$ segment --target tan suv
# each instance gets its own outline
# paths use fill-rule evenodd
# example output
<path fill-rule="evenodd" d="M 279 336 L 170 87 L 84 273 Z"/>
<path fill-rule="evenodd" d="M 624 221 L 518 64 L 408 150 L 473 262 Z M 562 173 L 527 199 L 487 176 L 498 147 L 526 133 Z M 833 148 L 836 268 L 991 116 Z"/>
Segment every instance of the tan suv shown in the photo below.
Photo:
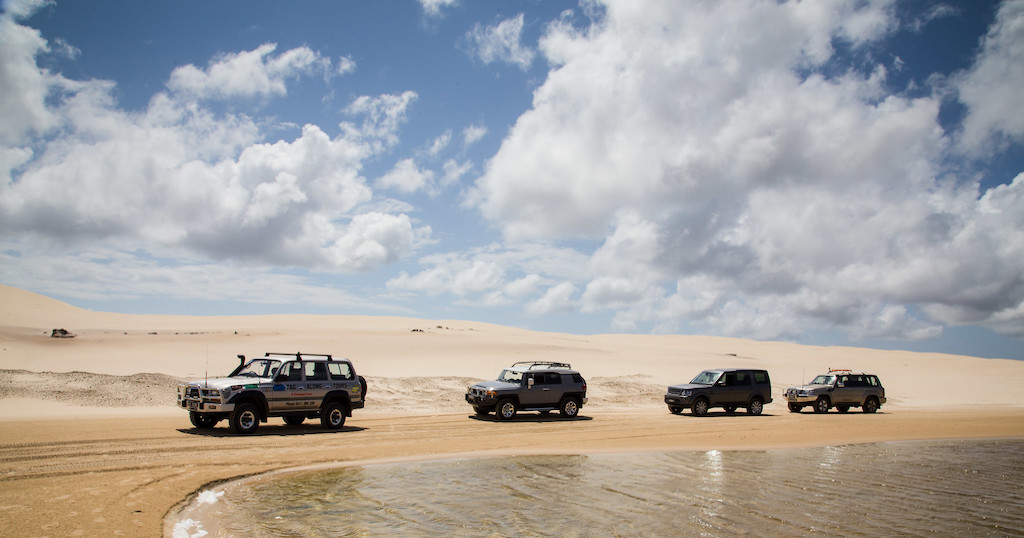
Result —
<path fill-rule="evenodd" d="M 260 422 L 266 422 L 269 417 L 281 417 L 288 425 L 298 425 L 308 418 L 319 418 L 325 429 L 340 429 L 354 409 L 363 408 L 367 388 L 365 378 L 357 376 L 350 360 L 334 358 L 330 355 L 266 353 L 265 357 L 246 361 L 244 355 L 239 355 L 240 364 L 228 377 L 196 380 L 178 386 L 177 397 L 178 407 L 188 410 L 191 422 L 196 428 L 213 428 L 220 420 L 227 419 L 235 433 L 246 434 L 254 433 Z"/>
<path fill-rule="evenodd" d="M 826 374 L 818 375 L 808 385 L 788 387 L 784 394 L 791 412 L 799 413 L 804 406 L 811 406 L 816 413 L 825 413 L 834 406 L 840 413 L 845 413 L 852 407 L 861 407 L 864 413 L 875 413 L 886 401 L 885 390 L 877 376 L 861 372 L 853 372 L 847 369 L 834 370 L 830 369 Z"/>

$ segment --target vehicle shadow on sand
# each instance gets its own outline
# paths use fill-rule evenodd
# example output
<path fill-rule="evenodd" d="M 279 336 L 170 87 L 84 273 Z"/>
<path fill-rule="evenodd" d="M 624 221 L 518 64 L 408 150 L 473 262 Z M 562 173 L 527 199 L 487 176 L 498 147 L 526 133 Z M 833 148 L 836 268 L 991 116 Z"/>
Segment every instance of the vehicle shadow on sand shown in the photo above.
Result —
<path fill-rule="evenodd" d="M 756 417 L 758 416 L 767 417 L 777 416 L 775 414 L 764 412 L 759 415 L 753 415 L 743 412 L 728 413 L 724 411 L 715 412 L 713 411 L 708 411 L 705 415 L 701 416 L 686 412 L 675 414 L 669 414 L 686 418 L 698 419 L 707 418 L 716 418 L 721 417 L 725 418 Z"/>
<path fill-rule="evenodd" d="M 325 429 L 318 425 L 306 424 L 295 426 L 280 424 L 282 425 L 261 425 L 253 434 L 237 434 L 229 427 L 200 428 L 177 428 L 180 433 L 208 437 L 239 437 L 284 436 L 298 436 L 343 433 L 365 431 L 366 427 L 344 426 L 338 429 Z"/>
<path fill-rule="evenodd" d="M 508 420 L 499 419 L 496 415 L 492 414 L 484 415 L 469 415 L 468 418 L 483 422 L 508 423 L 521 422 L 544 423 L 553 422 L 564 422 L 587 421 L 593 420 L 593 417 L 578 415 L 573 418 L 565 418 L 558 414 L 553 413 L 549 414 L 532 414 L 519 414 Z"/>

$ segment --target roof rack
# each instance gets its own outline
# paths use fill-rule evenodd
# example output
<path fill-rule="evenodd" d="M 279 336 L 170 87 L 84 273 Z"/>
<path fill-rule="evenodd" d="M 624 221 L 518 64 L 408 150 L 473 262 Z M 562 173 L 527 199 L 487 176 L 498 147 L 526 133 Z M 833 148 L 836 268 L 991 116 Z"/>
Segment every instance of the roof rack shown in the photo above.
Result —
<path fill-rule="evenodd" d="M 277 356 L 293 356 L 299 361 L 303 361 L 303 356 L 324 357 L 329 361 L 333 360 L 331 354 L 320 354 L 308 353 L 304 354 L 300 352 L 292 353 L 279 353 L 267 352 L 264 357 Z"/>
<path fill-rule="evenodd" d="M 530 365 L 525 369 L 531 369 L 547 367 L 550 368 L 560 368 L 571 369 L 571 365 L 567 363 L 540 361 L 521 361 L 513 363 L 512 368 L 521 365 Z"/>
<path fill-rule="evenodd" d="M 852 373 L 852 369 L 835 369 L 829 368 L 828 373 L 839 372 L 843 372 Z"/>

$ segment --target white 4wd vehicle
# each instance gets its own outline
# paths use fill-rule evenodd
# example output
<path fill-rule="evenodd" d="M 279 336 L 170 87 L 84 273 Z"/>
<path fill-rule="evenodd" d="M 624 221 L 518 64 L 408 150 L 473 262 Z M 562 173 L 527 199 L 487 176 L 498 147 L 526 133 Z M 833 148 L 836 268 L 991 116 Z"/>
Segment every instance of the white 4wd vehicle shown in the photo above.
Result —
<path fill-rule="evenodd" d="M 839 370 L 830 369 L 826 374 L 819 375 L 807 385 L 787 388 L 784 394 L 790 411 L 798 414 L 804 406 L 811 406 L 815 413 L 825 413 L 834 406 L 840 413 L 845 413 L 852 407 L 861 407 L 864 413 L 875 413 L 886 401 L 885 390 L 877 376 L 845 369 Z"/>
<path fill-rule="evenodd" d="M 188 411 L 192 424 L 198 428 L 213 428 L 221 419 L 227 419 L 235 433 L 248 434 L 255 432 L 260 422 L 266 422 L 269 417 L 282 417 L 288 425 L 298 425 L 308 418 L 319 418 L 325 429 L 340 429 L 354 409 L 363 408 L 367 386 L 365 379 L 357 375 L 351 362 L 346 359 L 335 359 L 331 355 L 266 353 L 265 357 L 246 362 L 244 355 L 239 355 L 240 364 L 228 377 L 196 380 L 177 386 L 177 406 Z"/>

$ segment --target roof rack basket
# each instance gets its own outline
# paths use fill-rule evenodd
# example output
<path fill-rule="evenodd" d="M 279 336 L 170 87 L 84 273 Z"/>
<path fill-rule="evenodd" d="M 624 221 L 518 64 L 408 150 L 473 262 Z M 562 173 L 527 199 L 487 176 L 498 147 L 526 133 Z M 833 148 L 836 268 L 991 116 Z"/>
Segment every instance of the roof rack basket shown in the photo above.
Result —
<path fill-rule="evenodd" d="M 544 368 L 560 368 L 571 369 L 571 365 L 567 363 L 543 361 L 521 361 L 513 363 L 512 368 L 521 365 L 529 365 L 527 369 Z"/>
<path fill-rule="evenodd" d="M 304 354 L 300 352 L 292 353 L 279 353 L 267 352 L 264 357 L 277 356 L 294 356 L 297 360 L 301 361 L 304 356 L 321 357 L 325 357 L 328 361 L 332 360 L 332 354 L 320 354 L 308 353 Z"/>

